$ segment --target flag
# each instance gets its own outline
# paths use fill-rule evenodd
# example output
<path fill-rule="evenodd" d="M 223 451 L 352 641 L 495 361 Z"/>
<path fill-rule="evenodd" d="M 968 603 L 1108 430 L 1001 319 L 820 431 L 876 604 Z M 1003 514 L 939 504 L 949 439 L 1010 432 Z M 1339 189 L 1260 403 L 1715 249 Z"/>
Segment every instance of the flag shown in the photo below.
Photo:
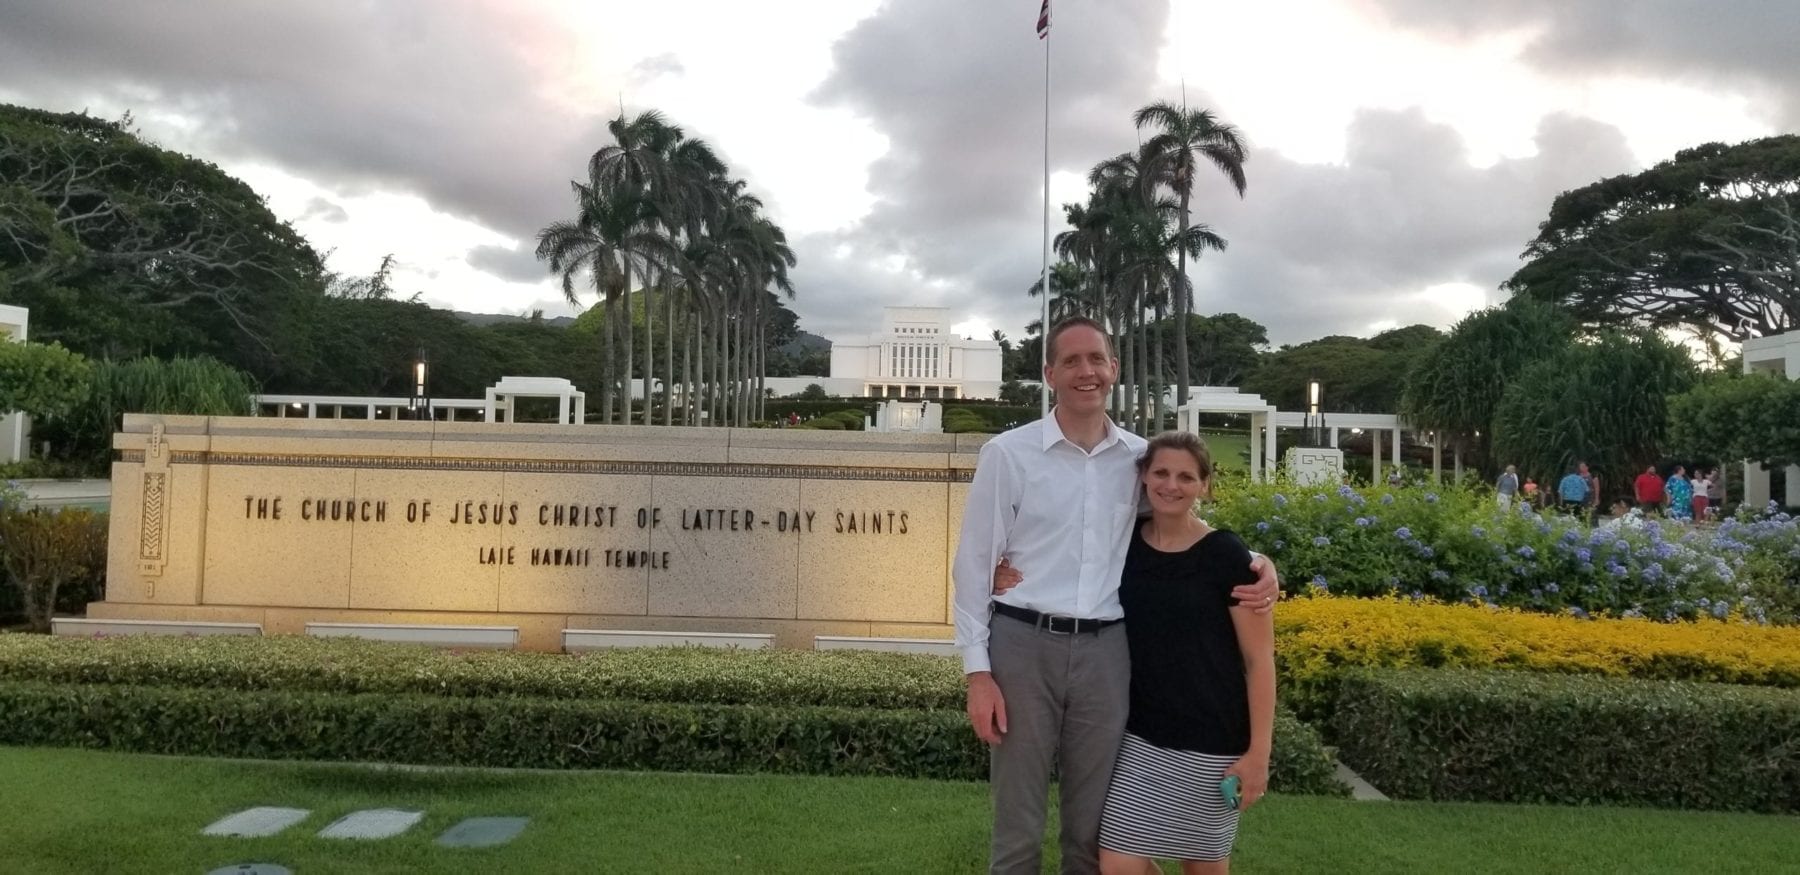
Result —
<path fill-rule="evenodd" d="M 1047 38 L 1050 30 L 1051 21 L 1050 0 L 1043 0 L 1043 1 L 1037 21 L 1037 35 L 1040 40 Z"/>

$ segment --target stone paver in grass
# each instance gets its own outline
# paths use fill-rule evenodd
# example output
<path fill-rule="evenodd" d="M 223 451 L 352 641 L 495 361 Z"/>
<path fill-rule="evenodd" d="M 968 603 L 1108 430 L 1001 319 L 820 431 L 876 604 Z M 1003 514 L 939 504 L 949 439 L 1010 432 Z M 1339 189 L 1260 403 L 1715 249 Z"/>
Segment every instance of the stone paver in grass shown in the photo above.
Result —
<path fill-rule="evenodd" d="M 207 875 L 292 875 L 291 870 L 278 864 L 262 863 L 245 863 L 220 868 L 211 871 Z"/>
<path fill-rule="evenodd" d="M 220 819 L 202 830 L 202 835 L 241 837 L 263 837 L 276 835 L 303 820 L 310 814 L 310 810 L 284 807 L 256 807 L 232 814 Z"/>
<path fill-rule="evenodd" d="M 404 833 L 423 818 L 424 812 L 393 809 L 371 809 L 351 813 L 332 823 L 318 833 L 320 838 L 353 839 L 384 839 Z"/>
<path fill-rule="evenodd" d="M 529 821 L 528 817 L 474 817 L 463 820 L 446 831 L 435 840 L 438 845 L 449 847 L 490 847 L 508 843 L 521 833 Z"/>

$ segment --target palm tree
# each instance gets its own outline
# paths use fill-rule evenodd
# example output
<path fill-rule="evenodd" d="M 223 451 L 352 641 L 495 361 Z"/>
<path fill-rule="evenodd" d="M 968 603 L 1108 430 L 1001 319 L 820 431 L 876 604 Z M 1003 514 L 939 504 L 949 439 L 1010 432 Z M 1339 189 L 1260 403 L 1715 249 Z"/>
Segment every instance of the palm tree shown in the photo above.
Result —
<path fill-rule="evenodd" d="M 1241 199 L 1247 186 L 1242 165 L 1249 159 L 1244 139 L 1234 126 L 1220 122 L 1212 112 L 1159 101 L 1137 110 L 1133 121 L 1140 131 L 1148 127 L 1158 131 L 1143 147 L 1150 161 L 1146 171 L 1178 198 L 1179 235 L 1186 237 L 1190 223 L 1190 201 L 1201 161 L 1209 162 L 1225 175 Z M 1188 315 L 1193 311 L 1190 289 L 1185 281 L 1175 289 L 1177 380 L 1177 407 L 1186 405 L 1190 376 L 1187 340 Z M 1186 248 L 1178 251 L 1177 272 L 1186 277 Z"/>
<path fill-rule="evenodd" d="M 575 279 L 584 272 L 589 276 L 592 289 L 599 294 L 608 316 L 603 320 L 602 343 L 608 387 L 602 394 L 602 421 L 611 420 L 615 387 L 624 389 L 623 420 L 629 422 L 630 336 L 629 308 L 625 308 L 626 363 L 621 371 L 615 353 L 621 347 L 610 337 L 616 329 L 621 300 L 627 302 L 633 274 L 645 258 L 663 253 L 667 241 L 654 229 L 654 211 L 649 201 L 637 192 L 613 190 L 602 176 L 591 173 L 589 182 L 570 182 L 578 204 L 575 220 L 553 222 L 539 232 L 536 256 L 561 276 L 565 298 L 573 305 L 581 306 Z"/>

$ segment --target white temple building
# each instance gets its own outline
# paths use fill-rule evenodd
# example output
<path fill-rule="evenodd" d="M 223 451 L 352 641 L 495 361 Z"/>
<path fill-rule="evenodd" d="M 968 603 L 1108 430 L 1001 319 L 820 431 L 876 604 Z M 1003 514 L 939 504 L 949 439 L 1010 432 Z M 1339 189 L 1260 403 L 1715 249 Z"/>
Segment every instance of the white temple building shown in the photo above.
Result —
<path fill-rule="evenodd" d="M 951 309 L 939 307 L 886 307 L 880 330 L 868 335 L 832 339 L 829 377 L 768 378 L 767 385 L 777 395 L 794 395 L 815 382 L 832 396 L 921 399 L 998 398 L 1001 382 L 1002 354 L 997 341 L 958 337 L 951 331 Z"/>
<path fill-rule="evenodd" d="M 1765 373 L 1789 379 L 1800 379 L 1800 330 L 1781 334 L 1746 340 L 1741 346 L 1744 373 Z M 1771 474 L 1758 463 L 1746 462 L 1744 467 L 1745 481 L 1745 505 L 1759 509 L 1773 498 L 1788 506 L 1800 506 L 1800 466 L 1788 466 L 1785 471 L 1785 486 L 1782 496 L 1771 495 Z"/>
<path fill-rule="evenodd" d="M 14 412 L 0 411 L 0 463 L 19 462 L 28 456 L 29 425 L 25 414 Z M 22 342 L 27 340 L 29 313 L 26 308 L 0 304 L 0 342 Z"/>

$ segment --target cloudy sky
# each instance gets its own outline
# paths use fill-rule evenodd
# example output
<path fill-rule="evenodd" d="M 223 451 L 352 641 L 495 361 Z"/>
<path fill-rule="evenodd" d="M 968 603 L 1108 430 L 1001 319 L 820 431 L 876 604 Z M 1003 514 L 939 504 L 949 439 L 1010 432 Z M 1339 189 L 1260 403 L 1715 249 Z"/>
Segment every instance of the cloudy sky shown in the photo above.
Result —
<path fill-rule="evenodd" d="M 790 233 L 801 262 L 794 274 L 803 328 L 828 336 L 869 330 L 880 305 L 918 303 L 951 306 L 968 331 L 1020 333 L 1036 307 L 1024 292 L 1038 271 L 1041 227 L 1043 46 L 1032 32 L 1039 0 L 773 0 L 324 2 L 9 0 L 0 7 L 0 101 L 114 117 L 129 111 L 148 139 L 215 162 L 254 186 L 345 273 L 366 274 L 390 251 L 401 265 L 397 286 L 438 305 L 483 312 L 571 311 L 530 251 L 536 230 L 572 211 L 568 182 L 606 139 L 607 118 L 654 107 L 717 147 Z M 1243 200 L 1211 178 L 1197 192 L 1194 215 L 1230 240 L 1230 249 L 1191 266 L 1201 312 L 1238 311 L 1267 325 L 1276 343 L 1425 322 L 1442 326 L 1494 300 L 1556 192 L 1658 162 L 1684 146 L 1800 130 L 1800 11 L 1791 0 L 1285 0 L 1257 3 L 1150 0 L 1054 0 L 1051 194 L 1056 203 L 1080 199 L 1087 167 L 1138 143 L 1129 115 L 1151 100 L 1187 100 L 1242 128 L 1253 148 Z"/>

